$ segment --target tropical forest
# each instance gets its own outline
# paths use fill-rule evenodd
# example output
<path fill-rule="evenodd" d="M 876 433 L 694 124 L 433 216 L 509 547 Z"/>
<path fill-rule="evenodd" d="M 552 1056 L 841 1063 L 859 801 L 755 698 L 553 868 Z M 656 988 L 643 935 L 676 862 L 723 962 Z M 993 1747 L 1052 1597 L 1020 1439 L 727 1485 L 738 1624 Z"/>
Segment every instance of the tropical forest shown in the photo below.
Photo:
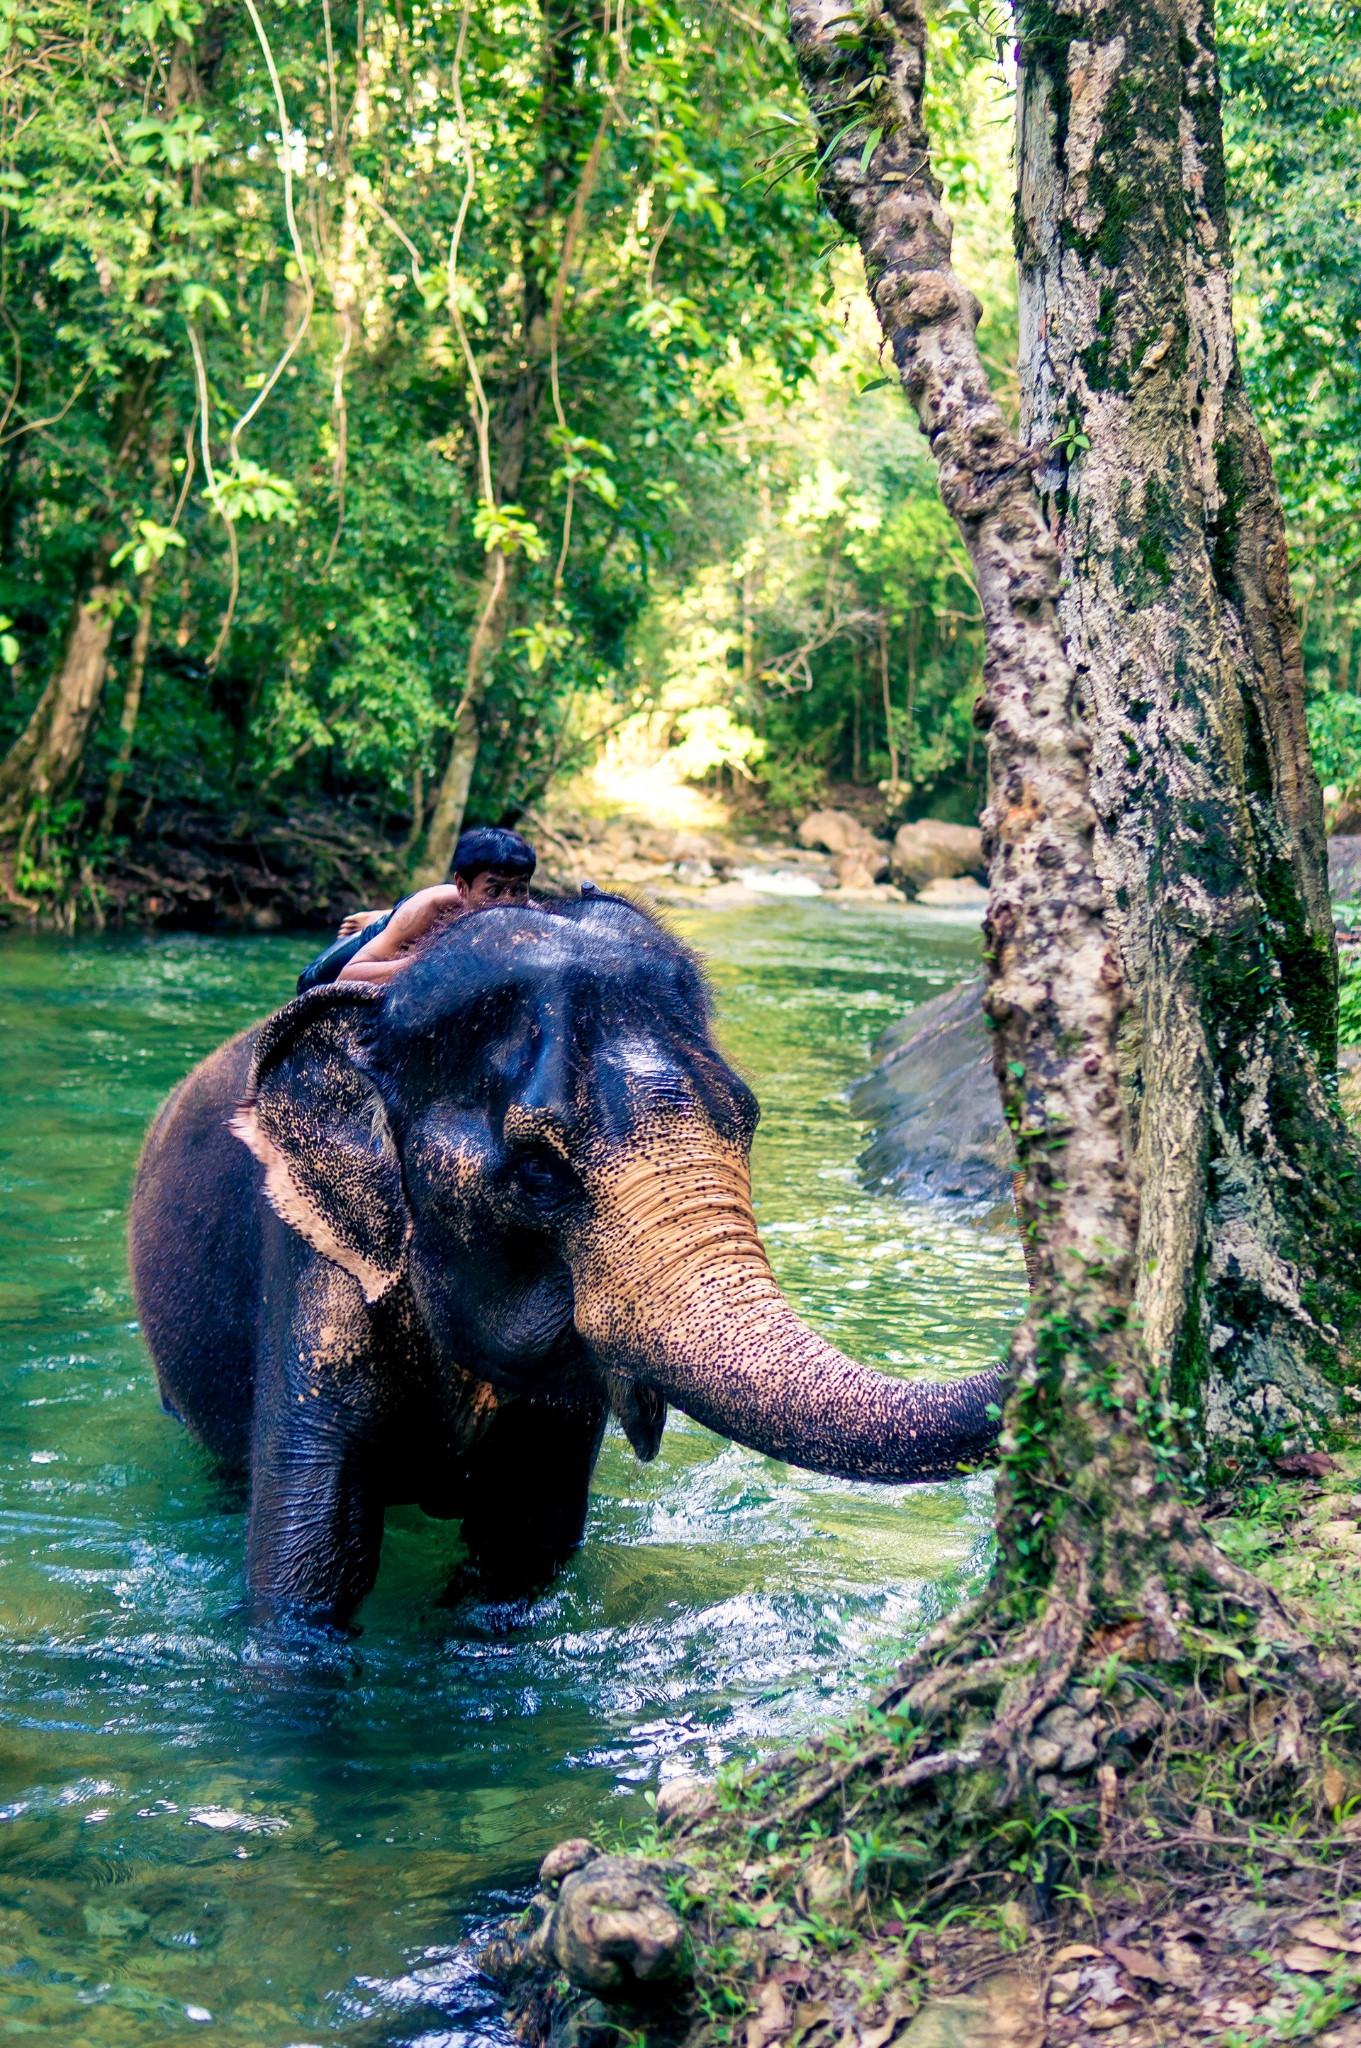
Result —
<path fill-rule="evenodd" d="M 1267 2048 L 1361 2044 L 1361 8 L 1328 0 L 0 0 L 0 1558 L 0 2024 L 88 2048 L 216 2040 L 226 2048 Z"/>

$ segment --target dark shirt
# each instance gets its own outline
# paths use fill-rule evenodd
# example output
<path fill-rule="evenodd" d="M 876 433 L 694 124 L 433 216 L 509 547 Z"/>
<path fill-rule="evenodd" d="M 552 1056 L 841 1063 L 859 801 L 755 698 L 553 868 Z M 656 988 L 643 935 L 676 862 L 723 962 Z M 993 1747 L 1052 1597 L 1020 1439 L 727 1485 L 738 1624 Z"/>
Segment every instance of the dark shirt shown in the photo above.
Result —
<path fill-rule="evenodd" d="M 336 940 L 304 969 L 298 978 L 297 993 L 301 995 L 316 987 L 336 980 L 342 970 L 369 941 L 384 931 L 397 906 L 350 936 Z"/>

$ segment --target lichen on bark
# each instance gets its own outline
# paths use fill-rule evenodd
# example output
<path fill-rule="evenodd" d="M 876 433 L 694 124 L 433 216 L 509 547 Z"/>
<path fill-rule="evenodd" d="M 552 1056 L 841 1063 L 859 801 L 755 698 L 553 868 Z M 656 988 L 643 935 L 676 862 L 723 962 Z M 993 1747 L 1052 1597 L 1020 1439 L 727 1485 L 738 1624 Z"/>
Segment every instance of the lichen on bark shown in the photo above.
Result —
<path fill-rule="evenodd" d="M 1136 1302 L 1151 1355 L 1197 1418 L 1213 1463 L 1314 1438 L 1331 1419 L 1358 1307 L 1348 1278 L 1361 1265 L 1361 1210 L 1349 1191 L 1360 1163 L 1329 1086 L 1336 1059 L 1336 955 L 1327 891 L 1321 799 L 1304 731 L 1302 669 L 1278 496 L 1237 366 L 1217 71 L 1209 0 L 1021 0 L 1018 236 L 1023 414 L 1048 524 L 1065 562 L 1059 613 L 1091 737 L 1097 862 L 1131 1000 L 1121 1060 L 1143 1195 Z"/>

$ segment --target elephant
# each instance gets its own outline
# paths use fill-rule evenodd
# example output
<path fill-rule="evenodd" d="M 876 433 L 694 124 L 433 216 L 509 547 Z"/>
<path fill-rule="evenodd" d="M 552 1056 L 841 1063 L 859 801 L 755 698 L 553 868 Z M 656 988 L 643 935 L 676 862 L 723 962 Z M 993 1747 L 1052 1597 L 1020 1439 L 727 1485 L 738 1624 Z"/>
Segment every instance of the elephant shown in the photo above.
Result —
<path fill-rule="evenodd" d="M 486 908 L 444 928 L 384 987 L 355 981 L 318 986 L 217 1050 L 179 1085 L 154 1120 L 137 1171 L 129 1231 L 134 1291 L 165 1407 L 221 1459 L 249 1472 L 246 1574 L 252 1607 L 343 1624 L 376 1579 L 385 1507 L 414 1502 L 434 1516 L 458 1519 L 482 1597 L 511 1599 L 542 1588 L 583 1539 L 591 1473 L 612 1412 L 641 1460 L 656 1454 L 670 1402 L 707 1427 L 780 1460 L 852 1479 L 935 1480 L 985 1456 L 997 1435 L 998 1370 L 937 1384 L 907 1382 L 856 1364 L 805 1326 L 780 1294 L 754 1224 L 748 1163 L 758 1104 L 714 1044 L 709 993 L 695 957 L 655 919 L 627 900 L 597 891 L 554 904 Z"/>

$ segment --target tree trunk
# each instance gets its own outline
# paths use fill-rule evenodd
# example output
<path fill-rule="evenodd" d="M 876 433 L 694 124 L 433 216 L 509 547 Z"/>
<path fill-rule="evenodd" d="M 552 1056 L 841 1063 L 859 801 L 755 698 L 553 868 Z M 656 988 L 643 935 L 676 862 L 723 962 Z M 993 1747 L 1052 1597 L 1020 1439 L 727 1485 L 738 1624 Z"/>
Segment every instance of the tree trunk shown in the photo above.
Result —
<path fill-rule="evenodd" d="M 1019 148 L 1023 406 L 1047 517 L 1064 559 L 1060 620 L 1078 673 L 1091 741 L 1098 865 L 1132 1003 L 1121 1052 L 1143 1193 L 1137 1303 L 1156 1370 L 1170 1371 L 1177 1398 L 1199 1409 L 1216 1458 L 1312 1435 L 1334 1410 L 1340 1334 L 1356 1324 L 1361 1216 L 1353 1191 L 1360 1162 L 1326 1084 L 1336 1060 L 1336 966 L 1320 794 L 1305 734 L 1301 656 L 1278 496 L 1236 363 L 1219 96 L 1208 0 L 1020 0 Z"/>
<path fill-rule="evenodd" d="M 887 793 L 890 808 L 899 795 L 899 756 L 893 728 L 893 710 L 891 697 L 887 614 L 881 610 L 877 622 L 878 648 L 881 686 L 886 732 L 886 744 L 889 762 L 889 789 Z"/>
<path fill-rule="evenodd" d="M 60 663 L 0 767 L 0 828 L 16 832 L 27 817 L 51 808 L 65 796 L 80 770 L 86 737 L 105 683 L 108 648 L 120 594 L 108 577 L 109 548 L 101 550 L 88 588 L 77 604 Z"/>
<path fill-rule="evenodd" d="M 521 364 L 509 394 L 497 447 L 495 494 L 498 506 L 517 500 L 530 451 L 530 438 L 542 405 L 550 356 L 556 364 L 556 336 L 568 275 L 601 160 L 607 120 L 602 118 L 578 176 L 559 248 L 554 246 L 553 228 L 574 169 L 581 159 L 579 128 L 585 112 L 579 63 L 594 26 L 591 15 L 574 0 L 556 0 L 543 6 L 540 57 L 543 88 L 539 119 L 541 158 L 538 187 L 526 212 L 516 266 L 521 273 Z M 451 744 L 421 858 L 412 876 L 413 886 L 429 886 L 445 880 L 460 830 L 480 745 L 480 706 L 505 639 L 521 556 L 494 548 L 489 555 L 477 596 L 476 617 Z M 544 281 L 557 270 L 551 306 Z M 565 530 L 560 576 L 569 530 Z"/>
<path fill-rule="evenodd" d="M 131 759 L 140 709 L 150 634 L 154 594 L 158 576 L 158 567 L 154 565 L 143 574 L 138 587 L 138 610 L 130 661 L 120 718 L 120 746 L 107 786 L 99 825 L 99 838 L 106 840 L 111 836 Z"/>
<path fill-rule="evenodd" d="M 1317 1758 L 1323 1708 L 1361 1697 L 1342 1661 L 1321 1658 L 1268 1590 L 1210 1543 L 1179 1483 L 1175 1413 L 1133 1315 L 1140 1207 L 1129 1163 L 1117 1044 L 1126 998 L 1115 941 L 1107 929 L 1079 693 L 1059 625 L 1059 555 L 1032 486 L 1033 458 L 1013 437 L 989 388 L 974 337 L 979 308 L 950 268 L 951 226 L 932 175 L 922 113 L 927 25 L 921 0 L 882 0 L 853 31 L 842 0 L 788 0 L 792 37 L 820 139 L 824 199 L 861 245 L 868 286 L 901 377 L 938 462 L 941 493 L 969 551 L 983 610 L 987 650 L 976 720 L 988 733 L 991 792 L 983 823 L 990 878 L 984 947 L 996 1070 L 1023 1177 L 1023 1213 L 1033 1218 L 1032 1305 L 1011 1346 L 1015 1387 L 1005 1410 L 997 1501 L 998 1562 L 979 1600 L 925 1642 L 894 1692 L 912 1740 L 876 1737 L 852 1768 L 879 1772 L 896 1811 L 909 1788 L 980 1770 L 992 1780 L 992 1794 L 933 1809 L 943 1835 L 980 1823 L 957 1868 L 997 1851 L 996 1807 L 1037 1783 L 1029 1739 L 1040 1717 L 1064 1699 L 1084 1655 L 1098 1662 L 1113 1637 L 1142 1662 L 1155 1711 L 1184 1729 L 1213 1689 L 1214 1660 L 1251 1643 L 1257 1684 L 1295 1689 L 1303 1754 Z M 848 1781 L 839 1766 L 780 1812 L 804 1814 Z M 1125 99 L 1135 129 L 1162 110 L 1142 85 Z M 1204 1153 L 1175 1163 L 1188 1180 L 1204 1172 Z M 1155 203 L 1132 187 L 1125 218 Z M 1214 793 L 1228 810 L 1241 780 Z M 1186 572 L 1164 538 L 1174 577 Z"/>
<path fill-rule="evenodd" d="M 462 823 L 480 743 L 480 706 L 490 672 L 505 639 L 516 558 L 497 547 L 490 552 L 478 593 L 477 621 L 467 661 L 463 691 L 454 726 L 450 751 L 438 790 L 421 859 L 411 875 L 413 888 L 433 886 L 446 881 Z"/>

